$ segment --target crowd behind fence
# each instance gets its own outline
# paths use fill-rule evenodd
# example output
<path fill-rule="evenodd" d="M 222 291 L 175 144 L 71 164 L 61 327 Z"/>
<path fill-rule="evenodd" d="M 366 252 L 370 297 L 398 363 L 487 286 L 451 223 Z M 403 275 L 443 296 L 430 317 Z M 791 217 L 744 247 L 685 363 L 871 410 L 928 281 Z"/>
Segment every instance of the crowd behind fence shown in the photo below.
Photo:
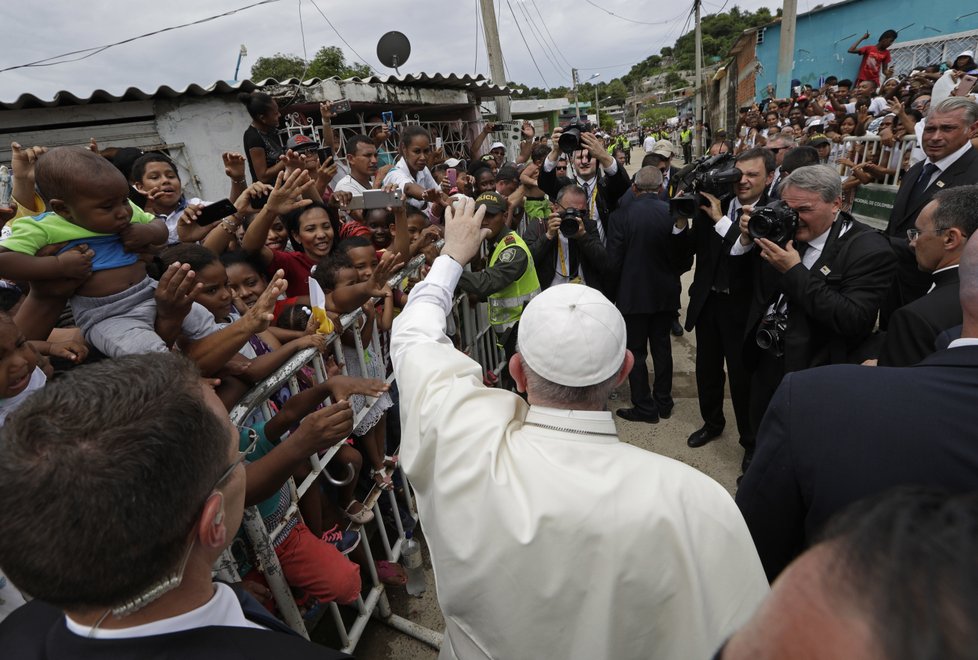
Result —
<path fill-rule="evenodd" d="M 257 507 L 246 508 L 242 524 L 247 544 L 259 570 L 267 581 L 282 619 L 294 630 L 308 639 L 309 629 L 285 578 L 273 545 L 277 536 L 299 512 L 298 501 L 321 476 L 336 484 L 349 482 L 335 482 L 323 469 L 339 450 L 339 444 L 320 455 L 309 456 L 310 473 L 298 485 L 290 478 L 291 503 L 283 520 L 274 529 L 268 530 Z M 366 538 L 368 530 L 363 530 L 365 539 L 362 545 L 366 554 L 370 583 L 351 606 L 357 614 L 348 628 L 337 603 L 331 602 L 327 605 L 343 652 L 353 652 L 371 616 L 376 616 L 392 627 L 437 648 L 441 645 L 443 635 L 392 613 L 384 585 L 380 580 L 374 563 L 373 552 Z M 473 303 L 467 295 L 459 295 L 455 300 L 452 316 L 448 320 L 448 333 L 460 349 L 482 365 L 485 382 L 491 385 L 498 381 L 494 376 L 504 364 L 504 353 L 496 343 L 489 323 L 486 303 Z M 270 397 L 286 387 L 294 394 L 300 390 L 299 373 L 312 367 L 316 384 L 328 379 L 322 355 L 311 348 L 300 352 L 267 378 L 250 390 L 230 412 L 231 422 L 238 426 L 271 419 L 273 412 Z M 394 490 L 383 491 L 375 484 L 364 499 L 364 506 L 373 511 L 376 536 L 385 559 L 391 562 L 398 562 L 406 536 Z M 356 326 L 364 311 L 359 309 L 340 318 L 340 323 L 328 340 L 340 364 L 342 356 L 341 334 Z M 242 579 L 235 559 L 229 548 L 214 568 L 216 578 L 234 582 Z M 391 287 L 403 289 L 409 278 L 417 275 L 424 262 L 424 255 L 418 255 L 387 282 Z M 394 529 L 389 534 L 381 509 L 381 498 L 388 497 L 393 514 Z M 402 472 L 404 498 L 411 515 L 415 515 L 410 486 Z M 360 333 L 353 332 L 362 373 L 367 373 Z M 377 400 L 368 397 L 366 406 L 355 416 L 354 426 L 370 413 Z M 374 332 L 371 342 L 375 355 L 381 355 L 378 336 Z M 351 522 L 349 528 L 356 529 L 360 526 Z M 346 479 L 353 479 L 352 467 Z"/>

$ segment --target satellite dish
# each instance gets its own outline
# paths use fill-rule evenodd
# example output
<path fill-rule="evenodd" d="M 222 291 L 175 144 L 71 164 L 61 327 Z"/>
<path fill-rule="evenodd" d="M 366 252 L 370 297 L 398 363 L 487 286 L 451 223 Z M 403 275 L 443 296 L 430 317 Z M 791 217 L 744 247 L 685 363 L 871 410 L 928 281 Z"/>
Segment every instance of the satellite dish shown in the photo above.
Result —
<path fill-rule="evenodd" d="M 379 61 L 385 66 L 393 69 L 400 75 L 398 67 L 405 64 L 409 57 L 411 52 L 410 43 L 408 39 L 403 33 L 396 31 L 390 31 L 382 36 L 377 45 L 377 56 Z"/>

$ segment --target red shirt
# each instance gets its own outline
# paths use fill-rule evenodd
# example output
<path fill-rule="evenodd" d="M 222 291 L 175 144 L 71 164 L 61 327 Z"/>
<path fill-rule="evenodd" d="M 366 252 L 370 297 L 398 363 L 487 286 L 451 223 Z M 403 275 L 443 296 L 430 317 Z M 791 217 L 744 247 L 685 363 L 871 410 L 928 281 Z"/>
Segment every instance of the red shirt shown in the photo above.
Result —
<path fill-rule="evenodd" d="M 288 297 L 303 296 L 309 296 L 308 278 L 315 262 L 304 253 L 299 251 L 289 252 L 278 250 L 273 250 L 273 258 L 267 269 L 269 276 L 273 275 L 277 269 L 282 269 L 288 284 L 286 293 Z"/>
<path fill-rule="evenodd" d="M 856 81 L 866 80 L 871 81 L 879 85 L 880 83 L 881 72 L 887 67 L 891 60 L 891 54 L 889 50 L 879 50 L 875 45 L 860 47 L 858 51 L 863 58 Z"/>

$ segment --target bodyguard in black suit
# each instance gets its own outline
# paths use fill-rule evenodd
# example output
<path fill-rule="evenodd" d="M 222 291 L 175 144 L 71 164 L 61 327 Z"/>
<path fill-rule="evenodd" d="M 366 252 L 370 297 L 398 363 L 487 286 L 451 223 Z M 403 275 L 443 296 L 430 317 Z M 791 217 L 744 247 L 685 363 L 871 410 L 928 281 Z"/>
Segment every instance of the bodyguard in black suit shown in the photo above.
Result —
<path fill-rule="evenodd" d="M 956 493 L 978 490 L 978 445 L 975 434 L 978 418 L 975 402 L 978 385 L 978 327 L 973 326 L 978 314 L 978 301 L 972 301 L 971 344 L 936 352 L 914 367 L 896 368 L 835 365 L 786 375 L 773 399 L 758 434 L 756 454 L 736 495 L 768 577 L 772 580 L 812 542 L 827 519 L 851 503 L 899 485 L 919 484 L 940 487 Z M 969 278 L 978 278 L 978 269 L 972 267 Z"/>
<path fill-rule="evenodd" d="M 783 247 L 765 239 L 753 241 L 744 233 L 732 252 L 753 263 L 755 270 L 754 289 L 744 342 L 746 364 L 752 370 L 750 412 L 752 425 L 759 426 L 768 404 L 784 374 L 821 365 L 847 362 L 873 330 L 880 305 L 892 280 L 896 260 L 884 237 L 841 211 L 841 181 L 830 166 L 816 165 L 797 169 L 787 177 L 781 190 L 782 201 L 798 213 L 799 223 L 795 238 Z M 758 343 L 758 331 L 763 326 L 775 340 L 764 350 Z M 753 448 L 748 448 L 745 463 L 749 463 Z M 742 227 L 746 229 L 747 221 L 742 218 Z"/>
<path fill-rule="evenodd" d="M 674 404 L 671 393 L 673 368 L 670 331 L 680 300 L 680 273 L 689 268 L 689 263 L 679 264 L 671 241 L 673 224 L 667 203 L 657 198 L 662 185 L 662 174 L 656 167 L 648 166 L 639 170 L 634 177 L 632 202 L 612 215 L 608 245 L 609 268 L 617 285 L 616 304 L 624 317 L 627 331 L 627 347 L 635 357 L 635 366 L 629 375 L 632 408 L 618 410 L 617 414 L 627 420 L 654 423 L 670 416 Z M 652 354 L 654 381 L 650 392 L 646 356 L 650 348 Z"/>
<path fill-rule="evenodd" d="M 958 186 L 978 183 L 978 152 L 969 144 L 972 133 L 978 129 L 978 105 L 968 97 L 950 97 L 931 109 L 926 119 L 921 146 L 928 159 L 912 166 L 904 176 L 897 194 L 886 231 L 898 259 L 898 276 L 881 312 L 880 327 L 885 329 L 894 310 L 922 296 L 930 286 L 930 278 L 918 270 L 905 233 L 914 227 L 914 222 L 922 209 L 940 190 Z"/>
<path fill-rule="evenodd" d="M 686 316 L 686 330 L 696 330 L 696 378 L 700 411 L 705 425 L 689 437 L 687 445 L 698 448 L 720 435 L 725 425 L 723 404 L 726 375 L 730 378 L 730 390 L 741 444 L 746 447 L 754 445 L 749 416 L 750 378 L 743 365 L 742 345 L 751 295 L 751 270 L 744 260 L 730 258 L 730 249 L 740 236 L 739 213 L 743 207 L 758 206 L 766 203 L 765 189 L 770 184 L 775 159 L 769 150 L 759 148 L 746 151 L 736 158 L 736 166 L 743 172 L 735 196 L 721 209 L 721 201 L 710 195 L 710 207 L 704 206 L 687 229 L 687 219 L 676 219 L 673 241 L 677 254 L 690 258 L 695 255 L 695 269 Z"/>
<path fill-rule="evenodd" d="M 598 229 L 602 244 L 606 244 L 610 214 L 618 207 L 618 201 L 629 187 L 630 183 L 627 173 L 607 151 L 599 139 L 590 133 L 583 133 L 580 139 L 584 148 L 573 153 L 570 158 L 575 174 L 572 182 L 582 187 L 587 194 L 590 218 L 600 223 Z M 552 134 L 552 150 L 545 160 L 538 176 L 538 185 L 551 199 L 555 199 L 560 188 L 556 171 L 556 166 L 560 152 L 558 144 L 562 130 L 558 127 Z"/>

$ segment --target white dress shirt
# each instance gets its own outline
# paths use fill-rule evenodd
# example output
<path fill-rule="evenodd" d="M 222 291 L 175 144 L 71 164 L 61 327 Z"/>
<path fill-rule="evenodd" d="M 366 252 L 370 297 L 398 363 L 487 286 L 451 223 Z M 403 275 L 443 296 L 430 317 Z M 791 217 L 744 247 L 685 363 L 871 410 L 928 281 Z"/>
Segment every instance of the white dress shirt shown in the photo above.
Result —
<path fill-rule="evenodd" d="M 732 498 L 718 483 L 687 465 L 619 441 L 611 412 L 562 410 L 528 405 L 514 393 L 484 386 L 481 366 L 454 347 L 444 330 L 461 267 L 445 255 L 435 261 L 426 279 L 412 290 L 406 307 L 394 322 L 390 349 L 401 399 L 402 430 L 401 463 L 415 489 L 421 521 L 431 554 L 439 602 L 446 619 L 446 635 L 440 658 L 560 658 L 564 660 L 603 658 L 652 658 L 674 660 L 709 657 L 730 633 L 745 623 L 769 589 L 748 530 Z"/>
<path fill-rule="evenodd" d="M 195 609 L 176 616 L 140 625 L 123 628 L 94 628 L 77 623 L 66 615 L 66 626 L 73 633 L 80 636 L 98 639 L 124 639 L 153 636 L 173 633 L 210 626 L 227 626 L 264 629 L 264 627 L 247 619 L 233 590 L 227 585 L 220 583 L 214 583 L 215 589 L 214 594 L 208 602 Z"/>
<path fill-rule="evenodd" d="M 925 164 L 932 163 L 937 166 L 938 170 L 934 172 L 928 182 L 928 186 L 932 185 L 936 179 L 942 175 L 947 169 L 972 148 L 970 140 L 957 150 L 944 158 L 937 161 L 932 161 L 928 156 L 925 161 Z"/>

